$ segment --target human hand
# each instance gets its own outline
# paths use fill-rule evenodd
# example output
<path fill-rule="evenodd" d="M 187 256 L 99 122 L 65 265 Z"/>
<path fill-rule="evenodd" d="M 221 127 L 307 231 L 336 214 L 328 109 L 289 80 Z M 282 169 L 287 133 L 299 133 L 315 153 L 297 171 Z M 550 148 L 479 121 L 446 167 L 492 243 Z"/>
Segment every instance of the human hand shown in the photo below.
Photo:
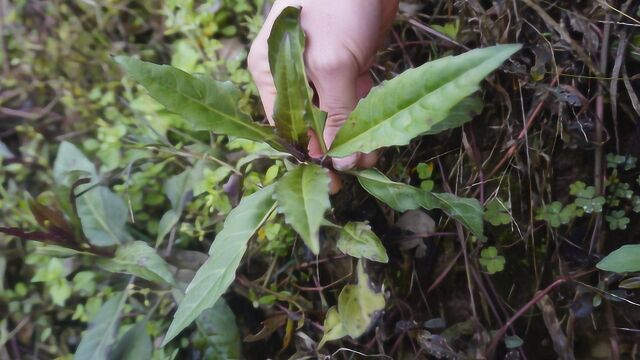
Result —
<path fill-rule="evenodd" d="M 328 113 L 323 137 L 328 148 L 349 114 L 355 107 L 358 100 L 366 95 L 372 87 L 372 80 L 368 72 L 373 63 L 376 52 L 382 42 L 384 35 L 390 26 L 397 10 L 398 0 L 276 0 L 263 26 L 252 45 L 248 58 L 248 66 L 258 88 L 269 123 L 274 124 L 272 116 L 275 102 L 276 90 L 269 67 L 267 41 L 274 21 L 286 6 L 301 7 L 301 26 L 306 36 L 306 46 L 304 57 L 308 78 L 312 83 L 318 95 L 320 109 Z M 369 154 L 354 154 L 348 157 L 333 159 L 334 168 L 345 169 L 356 167 L 372 167 L 377 160 L 376 152 Z M 318 140 L 313 135 L 309 143 L 309 155 L 315 158 L 323 156 Z"/>

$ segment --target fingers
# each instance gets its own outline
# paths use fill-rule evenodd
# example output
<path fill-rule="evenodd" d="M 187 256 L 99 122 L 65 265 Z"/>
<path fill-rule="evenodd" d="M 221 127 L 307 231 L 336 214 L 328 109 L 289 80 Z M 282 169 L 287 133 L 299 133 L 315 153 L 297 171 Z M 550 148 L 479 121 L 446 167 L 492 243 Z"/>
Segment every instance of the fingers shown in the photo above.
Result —
<path fill-rule="evenodd" d="M 248 66 L 259 92 L 267 118 L 272 125 L 276 91 L 269 65 L 267 41 L 274 22 L 277 17 L 286 6 L 304 6 L 301 22 L 307 36 L 307 44 L 304 56 L 309 80 L 313 83 L 319 98 L 319 107 L 328 114 L 323 138 L 328 147 L 331 144 L 348 115 L 355 107 L 358 99 L 366 95 L 372 86 L 371 78 L 366 72 L 371 65 L 378 43 L 379 30 L 387 27 L 397 6 L 397 0 L 380 1 L 384 8 L 372 5 L 368 0 L 354 0 L 345 2 L 341 0 L 329 0 L 322 2 L 299 0 L 277 0 L 251 47 L 248 58 Z M 334 160 L 334 166 L 338 169 L 346 169 L 362 164 L 370 164 L 375 158 L 377 154 L 355 154 L 348 157 Z M 323 155 L 315 135 L 310 133 L 309 153 L 313 157 L 319 157 Z M 354 17 L 349 14 L 359 14 Z"/>

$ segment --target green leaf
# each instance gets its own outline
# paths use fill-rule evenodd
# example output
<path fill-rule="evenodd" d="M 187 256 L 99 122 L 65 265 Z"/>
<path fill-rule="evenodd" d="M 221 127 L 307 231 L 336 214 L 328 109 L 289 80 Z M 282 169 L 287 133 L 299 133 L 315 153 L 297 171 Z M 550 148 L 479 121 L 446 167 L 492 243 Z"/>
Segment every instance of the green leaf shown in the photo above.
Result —
<path fill-rule="evenodd" d="M 268 40 L 270 68 L 273 74 L 276 91 L 276 97 L 273 117 L 279 135 L 293 143 L 298 144 L 305 148 L 308 142 L 307 129 L 311 126 L 317 134 L 321 134 L 324 126 L 324 119 L 314 107 L 312 103 L 312 92 L 307 80 L 303 57 L 303 53 L 305 46 L 305 36 L 299 24 L 300 9 L 295 7 L 286 7 L 276 19 Z"/>
<path fill-rule="evenodd" d="M 99 262 L 99 266 L 108 271 L 113 272 L 130 274 L 153 282 L 164 283 L 170 285 L 176 285 L 173 276 L 167 264 L 162 257 L 157 254 L 155 250 L 146 243 L 142 241 L 136 241 L 118 247 L 114 258 L 104 260 Z"/>
<path fill-rule="evenodd" d="M 481 256 L 479 260 L 480 264 L 486 268 L 489 274 L 494 274 L 503 270 L 506 261 L 504 257 L 498 254 L 497 249 L 492 246 L 487 248 L 486 248 L 481 251 Z"/>
<path fill-rule="evenodd" d="M 431 162 L 432 163 L 419 163 L 416 167 L 416 172 L 417 172 L 420 179 L 423 180 L 429 179 L 432 177 L 434 166 L 435 165 Z"/>
<path fill-rule="evenodd" d="M 619 288 L 635 290 L 640 288 L 640 276 L 636 276 L 636 277 L 627 278 L 619 283 Z"/>
<path fill-rule="evenodd" d="M 146 329 L 147 321 L 145 320 L 141 322 L 138 322 L 132 327 L 115 343 L 114 348 L 109 357 L 110 360 L 131 360 L 150 359 L 152 358 L 153 346 L 150 336 Z"/>
<path fill-rule="evenodd" d="M 563 208 L 562 203 L 555 201 L 550 204 L 545 204 L 542 208 L 538 208 L 536 218 L 538 220 L 544 220 L 548 222 L 550 226 L 555 228 L 568 224 L 571 220 L 577 216 L 577 212 L 578 210 L 575 204 L 569 204 Z"/>
<path fill-rule="evenodd" d="M 66 258 L 79 255 L 91 256 L 95 256 L 95 254 L 87 252 L 80 251 L 56 245 L 52 245 L 42 244 L 44 245 L 39 245 L 35 248 L 34 253 L 50 257 Z"/>
<path fill-rule="evenodd" d="M 335 157 L 344 157 L 358 151 L 368 153 L 383 146 L 404 145 L 418 135 L 432 132 L 435 127 L 439 131 L 460 125 L 459 121 L 446 122 L 452 108 L 479 89 L 480 82 L 514 53 L 520 49 L 522 45 L 499 45 L 482 49 L 473 50 L 461 55 L 439 59 L 423 65 L 418 68 L 406 71 L 397 77 L 373 89 L 365 99 L 361 100 L 338 133 L 328 154 Z"/>
<path fill-rule="evenodd" d="M 372 324 L 375 319 L 376 314 L 384 309 L 385 305 L 385 299 L 383 293 L 377 293 L 371 289 L 369 282 L 369 278 L 365 272 L 361 261 L 359 261 L 357 267 L 358 281 L 357 285 L 346 285 L 342 290 L 339 296 L 338 303 L 338 312 L 340 316 L 340 321 L 347 335 L 355 339 L 365 333 Z"/>
<path fill-rule="evenodd" d="M 601 270 L 619 273 L 636 272 L 640 271 L 640 245 L 637 244 L 633 245 L 625 245 L 612 252 L 599 262 L 596 267 Z"/>
<path fill-rule="evenodd" d="M 420 198 L 422 207 L 428 210 L 436 209 L 440 209 L 448 215 L 458 221 L 480 239 L 484 239 L 483 228 L 483 212 L 482 207 L 478 200 L 473 198 L 461 198 L 449 193 L 434 193 L 424 192 L 422 197 Z"/>
<path fill-rule="evenodd" d="M 354 172 L 364 189 L 379 200 L 385 203 L 397 211 L 402 212 L 422 207 L 428 210 L 432 210 L 436 208 L 443 210 L 447 215 L 458 221 L 462 224 L 480 239 L 484 239 L 483 228 L 483 213 L 481 205 L 476 199 L 466 198 L 460 198 L 452 194 L 446 193 L 434 193 L 405 184 L 392 181 L 379 171 L 374 169 L 370 169 L 358 172 Z"/>
<path fill-rule="evenodd" d="M 0 142 L 0 159 L 11 159 L 15 157 L 15 156 L 9 149 L 6 145 L 6 144 L 1 141 Z"/>
<path fill-rule="evenodd" d="M 482 99 L 476 95 L 472 95 L 462 100 L 449 111 L 447 118 L 440 122 L 435 124 L 427 131 L 420 135 L 424 135 L 437 134 L 447 130 L 459 127 L 472 120 L 474 116 L 481 113 L 484 106 Z"/>
<path fill-rule="evenodd" d="M 122 66 L 129 76 L 146 88 L 151 96 L 166 107 L 170 111 L 181 115 L 193 125 L 195 130 L 204 130 L 226 135 L 239 137 L 257 141 L 266 141 L 272 145 L 282 149 L 277 143 L 274 131 L 271 127 L 258 124 L 252 121 L 250 117 L 239 109 L 238 104 L 241 98 L 241 92 L 228 82 L 221 82 L 194 76 L 173 67 L 165 65 L 159 65 L 124 56 L 118 56 L 114 59 Z"/>
<path fill-rule="evenodd" d="M 106 360 L 111 346 L 115 339 L 115 334 L 119 321 L 121 312 L 124 307 L 127 295 L 126 292 L 121 292 L 108 300 L 100 309 L 93 320 L 89 325 L 89 329 L 84 333 L 74 356 L 74 360 Z"/>
<path fill-rule="evenodd" d="M 384 263 L 388 263 L 388 256 L 385 249 L 380 240 L 367 223 L 363 222 L 349 222 L 341 230 L 337 243 L 338 249 L 344 253 L 357 258 L 365 258 L 370 260 Z"/>
<path fill-rule="evenodd" d="M 183 200 L 188 193 L 193 190 L 192 172 L 192 168 L 188 168 L 180 174 L 170 177 L 165 183 L 163 188 L 166 196 L 170 200 L 172 208 L 177 210 L 181 208 Z"/>
<path fill-rule="evenodd" d="M 630 222 L 629 218 L 625 216 L 626 214 L 624 210 L 617 210 L 612 212 L 605 217 L 609 225 L 610 230 L 625 230 Z"/>
<path fill-rule="evenodd" d="M 484 215 L 484 219 L 493 225 L 496 226 L 509 224 L 511 222 L 511 218 L 509 214 L 509 209 L 507 205 L 498 198 L 495 198 L 487 203 L 486 208 Z"/>
<path fill-rule="evenodd" d="M 164 213 L 160 220 L 158 224 L 158 231 L 156 239 L 156 246 L 160 245 L 167 234 L 169 234 L 175 225 L 180 221 L 180 215 L 175 209 L 171 209 Z"/>
<path fill-rule="evenodd" d="M 514 349 L 520 347 L 524 344 L 524 342 L 521 338 L 516 335 L 511 335 L 513 336 L 506 336 L 504 339 L 505 345 L 507 349 Z"/>
<path fill-rule="evenodd" d="M 196 321 L 199 330 L 199 334 L 205 337 L 210 346 L 205 351 L 203 358 L 208 359 L 241 359 L 242 345 L 239 330 L 237 326 L 235 316 L 231 309 L 223 298 L 219 298 L 213 307 L 201 313 Z"/>
<path fill-rule="evenodd" d="M 329 193 L 329 176 L 327 170 L 315 164 L 304 164 L 288 172 L 276 183 L 275 198 L 278 202 L 278 211 L 284 214 L 286 222 L 292 226 L 300 235 L 305 243 L 314 254 L 319 254 L 319 231 L 325 212 L 330 208 Z"/>
<path fill-rule="evenodd" d="M 274 210 L 275 204 L 273 199 L 274 185 L 264 188 L 253 194 L 242 199 L 239 205 L 230 212 L 225 221 L 223 229 L 216 237 L 209 251 L 210 257 L 200 268 L 187 288 L 185 296 L 180 303 L 165 337 L 163 347 L 191 323 L 205 310 L 212 307 L 233 281 L 235 277 L 235 272 L 239 265 L 246 250 L 248 241 Z"/>
<path fill-rule="evenodd" d="M 595 187 L 591 186 L 585 187 L 585 184 L 581 182 L 577 182 L 570 186 L 570 192 L 576 196 L 575 205 L 580 208 L 581 208 L 587 213 L 598 213 L 602 212 L 603 205 L 605 204 L 606 200 L 603 196 L 596 196 Z"/>
<path fill-rule="evenodd" d="M 84 235 L 91 244 L 98 246 L 110 246 L 124 242 L 130 238 L 126 231 L 125 227 L 127 220 L 128 210 L 125 202 L 108 188 L 104 186 L 97 186 L 83 193 L 85 186 L 80 186 L 76 192 L 81 193 L 76 202 L 78 214 Z"/>
<path fill-rule="evenodd" d="M 421 207 L 419 199 L 420 190 L 416 188 L 406 184 L 391 181 L 386 176 L 376 169 L 370 169 L 354 173 L 361 185 L 367 192 L 397 211 L 402 212 L 409 210 L 417 209 Z"/>
<path fill-rule="evenodd" d="M 53 173 L 54 181 L 58 184 L 67 186 L 71 186 L 74 181 L 73 173 L 80 173 L 93 179 L 97 178 L 97 171 L 95 165 L 74 145 L 68 142 L 62 142 L 59 147 L 53 169 Z"/>
<path fill-rule="evenodd" d="M 318 349 L 322 348 L 326 342 L 339 339 L 347 335 L 346 331 L 342 325 L 340 317 L 336 306 L 329 308 L 325 316 L 324 325 L 323 323 L 324 330 L 324 334 L 322 338 L 318 344 Z"/>

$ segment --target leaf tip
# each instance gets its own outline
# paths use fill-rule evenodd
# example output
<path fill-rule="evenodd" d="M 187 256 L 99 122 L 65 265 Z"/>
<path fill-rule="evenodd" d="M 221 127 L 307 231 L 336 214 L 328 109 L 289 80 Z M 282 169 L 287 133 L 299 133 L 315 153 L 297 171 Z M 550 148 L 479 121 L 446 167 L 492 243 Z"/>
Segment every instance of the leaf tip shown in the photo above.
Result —
<path fill-rule="evenodd" d="M 175 338 L 182 329 L 176 331 L 175 322 L 172 322 L 167 331 L 163 340 L 161 344 L 161 348 L 165 347 L 170 342 Z"/>

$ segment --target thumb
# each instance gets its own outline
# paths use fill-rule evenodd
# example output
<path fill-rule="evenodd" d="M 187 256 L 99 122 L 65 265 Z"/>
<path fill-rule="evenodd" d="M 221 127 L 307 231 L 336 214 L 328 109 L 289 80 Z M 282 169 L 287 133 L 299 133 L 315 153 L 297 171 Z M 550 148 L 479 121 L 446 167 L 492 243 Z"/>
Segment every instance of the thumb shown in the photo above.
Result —
<path fill-rule="evenodd" d="M 258 90 L 265 112 L 266 117 L 271 125 L 275 125 L 273 118 L 273 112 L 275 103 L 276 91 L 274 81 L 271 74 L 268 56 L 268 47 L 266 39 L 266 35 L 260 34 L 255 40 L 250 49 L 247 59 L 248 70 L 250 72 Z"/>
<path fill-rule="evenodd" d="M 268 49 L 268 39 L 275 20 L 285 7 L 290 6 L 300 6 L 300 0 L 277 0 L 274 4 L 266 19 L 264 24 L 251 45 L 247 60 L 248 69 L 252 76 L 257 87 L 265 112 L 266 117 L 271 125 L 275 125 L 273 118 L 273 112 L 275 104 L 276 90 L 273 78 L 270 69 Z"/>

